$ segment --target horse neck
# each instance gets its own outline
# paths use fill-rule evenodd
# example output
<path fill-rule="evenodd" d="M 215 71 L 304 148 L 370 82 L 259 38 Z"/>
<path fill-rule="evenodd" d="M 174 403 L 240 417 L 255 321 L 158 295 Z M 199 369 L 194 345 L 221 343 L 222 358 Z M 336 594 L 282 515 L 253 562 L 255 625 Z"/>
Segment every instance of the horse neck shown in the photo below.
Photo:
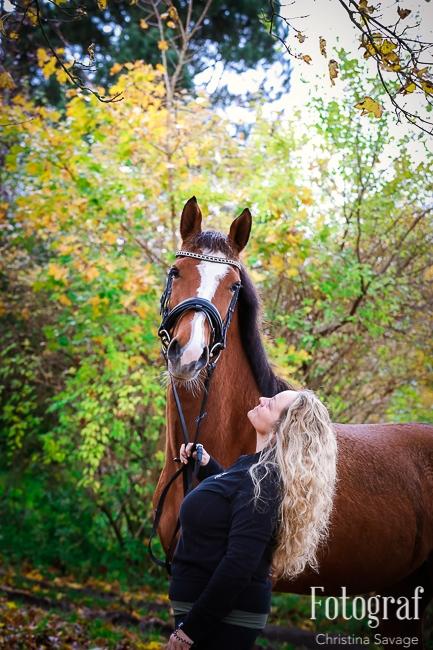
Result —
<path fill-rule="evenodd" d="M 235 312 L 228 332 L 226 349 L 222 351 L 211 380 L 206 408 L 207 416 L 202 420 L 198 441 L 202 443 L 207 451 L 225 467 L 233 463 L 240 455 L 252 453 L 256 450 L 256 434 L 247 417 L 247 412 L 257 404 L 259 391 L 241 341 L 237 312 Z M 173 453 L 173 457 L 178 455 L 180 447 L 184 440 L 171 387 L 169 388 L 167 402 L 167 432 L 168 454 Z M 178 390 L 191 442 L 194 437 L 196 429 L 195 419 L 199 413 L 204 391 L 199 390 L 199 395 L 195 397 L 180 386 Z"/>

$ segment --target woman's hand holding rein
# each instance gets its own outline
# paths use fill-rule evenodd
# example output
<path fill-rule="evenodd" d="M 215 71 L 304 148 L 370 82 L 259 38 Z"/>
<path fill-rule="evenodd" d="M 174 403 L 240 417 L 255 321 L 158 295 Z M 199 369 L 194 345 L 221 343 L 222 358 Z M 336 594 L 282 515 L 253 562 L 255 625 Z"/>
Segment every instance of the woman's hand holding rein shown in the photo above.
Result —
<path fill-rule="evenodd" d="M 180 452 L 179 457 L 183 463 L 187 464 L 191 455 L 194 460 L 198 459 L 197 458 L 197 451 L 191 451 L 192 446 L 195 444 L 191 442 L 186 445 L 183 443 L 180 448 Z M 202 459 L 200 465 L 203 466 L 207 465 L 210 459 L 210 456 L 202 446 Z"/>

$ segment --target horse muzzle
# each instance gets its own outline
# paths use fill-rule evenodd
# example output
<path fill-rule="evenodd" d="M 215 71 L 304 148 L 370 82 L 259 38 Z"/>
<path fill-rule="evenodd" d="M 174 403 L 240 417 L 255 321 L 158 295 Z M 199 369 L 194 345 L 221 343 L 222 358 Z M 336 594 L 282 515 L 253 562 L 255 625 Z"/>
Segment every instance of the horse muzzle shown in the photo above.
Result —
<path fill-rule="evenodd" d="M 180 381 L 186 381 L 195 379 L 203 368 L 207 366 L 209 362 L 209 347 L 205 346 L 199 358 L 186 363 L 183 362 L 183 349 L 176 338 L 172 338 L 167 349 L 167 367 L 168 371 L 172 377 Z"/>

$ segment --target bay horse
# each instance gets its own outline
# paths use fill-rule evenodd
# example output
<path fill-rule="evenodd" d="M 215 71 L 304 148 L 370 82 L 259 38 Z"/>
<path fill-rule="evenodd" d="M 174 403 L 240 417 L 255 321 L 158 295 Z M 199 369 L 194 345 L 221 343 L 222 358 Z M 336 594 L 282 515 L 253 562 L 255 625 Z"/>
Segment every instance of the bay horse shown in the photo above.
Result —
<path fill-rule="evenodd" d="M 413 598 L 415 588 L 422 586 L 418 620 L 402 620 L 389 597 L 387 615 L 376 630 L 383 635 L 413 637 L 419 648 L 423 647 L 422 630 L 423 615 L 433 596 L 433 426 L 419 423 L 341 424 L 335 423 L 338 446 L 337 485 L 328 541 L 318 552 L 319 574 L 307 569 L 294 580 L 274 580 L 273 591 L 311 595 L 311 587 L 323 588 L 321 596 L 341 596 L 341 588 L 345 585 L 347 595 L 372 595 Z M 207 417 L 203 420 L 200 439 L 206 450 L 227 468 L 241 455 L 254 453 L 256 445 L 256 435 L 246 416 L 247 411 L 256 405 L 260 396 L 270 397 L 282 390 L 295 388 L 275 375 L 265 353 L 260 333 L 260 304 L 258 295 L 243 265 L 240 270 L 232 265 L 203 260 L 205 255 L 237 260 L 249 240 L 252 218 L 247 208 L 231 224 L 228 236 L 215 231 L 201 231 L 202 214 L 194 196 L 184 206 L 180 223 L 182 250 L 201 255 L 202 259 L 186 256 L 177 256 L 170 300 L 171 308 L 194 295 L 210 300 L 224 319 L 234 285 L 240 279 L 242 286 L 227 337 L 226 346 L 216 367 L 207 404 Z M 191 431 L 201 403 L 200 387 L 202 374 L 208 362 L 211 331 L 208 320 L 202 312 L 193 310 L 184 312 L 174 326 L 167 356 L 168 371 L 176 382 L 186 421 Z M 176 468 L 173 461 L 183 441 L 172 392 L 168 385 L 166 410 L 167 426 L 164 464 L 153 499 L 154 507 L 164 487 Z M 182 481 L 172 484 L 157 531 L 163 547 L 167 553 L 183 496 Z"/>

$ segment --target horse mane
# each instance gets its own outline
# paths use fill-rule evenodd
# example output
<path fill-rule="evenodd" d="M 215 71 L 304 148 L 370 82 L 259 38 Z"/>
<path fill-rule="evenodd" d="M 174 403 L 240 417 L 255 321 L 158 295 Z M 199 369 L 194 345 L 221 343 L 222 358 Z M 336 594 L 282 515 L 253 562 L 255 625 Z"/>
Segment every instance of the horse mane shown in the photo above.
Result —
<path fill-rule="evenodd" d="M 242 285 L 238 300 L 238 315 L 241 340 L 242 344 L 261 395 L 265 397 L 271 397 L 284 390 L 293 389 L 293 386 L 275 374 L 267 357 L 260 334 L 261 316 L 261 307 L 259 295 L 252 282 L 243 263 L 240 274 Z M 228 238 L 218 231 L 201 231 L 185 242 L 193 250 L 198 252 L 198 249 L 208 248 L 210 252 L 219 252 L 230 258 L 235 259 L 237 255 L 230 244 Z"/>

